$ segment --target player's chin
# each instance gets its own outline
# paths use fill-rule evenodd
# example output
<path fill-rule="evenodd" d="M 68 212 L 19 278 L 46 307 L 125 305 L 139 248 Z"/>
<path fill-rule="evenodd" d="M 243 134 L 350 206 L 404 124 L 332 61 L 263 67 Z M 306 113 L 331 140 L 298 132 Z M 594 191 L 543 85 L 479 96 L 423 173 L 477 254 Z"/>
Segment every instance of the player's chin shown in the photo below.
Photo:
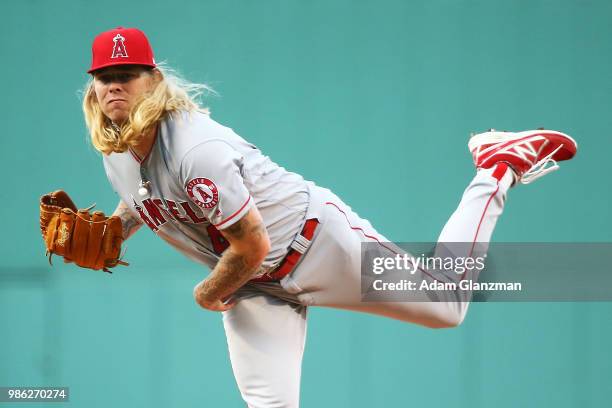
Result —
<path fill-rule="evenodd" d="M 118 125 L 122 125 L 129 117 L 129 112 L 123 109 L 111 109 L 110 111 L 106 112 L 106 116 L 114 123 Z"/>

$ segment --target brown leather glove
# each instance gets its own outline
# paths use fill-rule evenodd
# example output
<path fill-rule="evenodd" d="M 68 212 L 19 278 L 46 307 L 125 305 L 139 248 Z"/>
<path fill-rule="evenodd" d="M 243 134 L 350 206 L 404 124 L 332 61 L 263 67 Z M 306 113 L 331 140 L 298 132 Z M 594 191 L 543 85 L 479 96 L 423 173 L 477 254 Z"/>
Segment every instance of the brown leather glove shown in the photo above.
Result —
<path fill-rule="evenodd" d="M 78 210 L 71 198 L 62 189 L 45 195 L 40 198 L 40 225 L 50 264 L 52 254 L 63 256 L 65 262 L 73 262 L 81 267 L 112 273 L 109 269 L 119 264 L 124 265 L 129 265 L 120 259 L 121 245 L 123 241 L 121 219 L 115 216 L 106 217 L 102 211 L 95 211 L 91 216 L 88 209 L 92 208 Z"/>

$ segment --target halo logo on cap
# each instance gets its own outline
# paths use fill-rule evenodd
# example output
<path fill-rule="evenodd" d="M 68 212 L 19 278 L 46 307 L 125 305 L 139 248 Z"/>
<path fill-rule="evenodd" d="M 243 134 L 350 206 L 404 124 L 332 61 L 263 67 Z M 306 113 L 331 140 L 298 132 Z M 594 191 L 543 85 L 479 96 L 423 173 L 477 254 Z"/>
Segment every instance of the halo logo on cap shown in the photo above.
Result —
<path fill-rule="evenodd" d="M 124 43 L 125 39 L 121 34 L 117 34 L 113 39 L 114 44 L 111 58 L 120 58 L 118 57 L 128 58 L 127 50 Z"/>

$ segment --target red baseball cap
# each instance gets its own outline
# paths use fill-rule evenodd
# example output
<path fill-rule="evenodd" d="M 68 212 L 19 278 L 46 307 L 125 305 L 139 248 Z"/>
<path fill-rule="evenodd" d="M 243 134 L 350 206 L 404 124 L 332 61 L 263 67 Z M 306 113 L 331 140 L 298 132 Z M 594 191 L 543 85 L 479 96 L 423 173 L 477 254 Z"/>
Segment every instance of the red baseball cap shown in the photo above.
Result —
<path fill-rule="evenodd" d="M 90 69 L 86 72 L 91 73 L 99 69 L 116 65 L 142 65 L 152 67 L 156 67 L 152 48 L 146 36 L 141 30 L 134 28 L 128 28 L 119 27 L 99 34 L 94 40 L 92 47 L 92 63 Z"/>

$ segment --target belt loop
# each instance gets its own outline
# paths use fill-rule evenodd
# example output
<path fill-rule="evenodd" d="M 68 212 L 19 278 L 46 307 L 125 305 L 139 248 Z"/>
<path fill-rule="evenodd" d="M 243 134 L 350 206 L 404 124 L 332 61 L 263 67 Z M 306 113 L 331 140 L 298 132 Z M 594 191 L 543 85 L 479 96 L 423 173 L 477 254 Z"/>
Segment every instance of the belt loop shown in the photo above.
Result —
<path fill-rule="evenodd" d="M 308 239 L 301 235 L 298 235 L 295 239 L 291 244 L 290 247 L 302 254 L 304 254 L 308 248 L 312 241 Z"/>
<path fill-rule="evenodd" d="M 252 282 L 262 282 L 279 281 L 290 273 L 311 244 L 314 233 L 319 223 L 318 219 L 314 218 L 306 220 L 302 230 L 290 245 L 290 248 L 287 254 L 276 269 L 269 272 L 258 278 L 251 279 Z"/>

